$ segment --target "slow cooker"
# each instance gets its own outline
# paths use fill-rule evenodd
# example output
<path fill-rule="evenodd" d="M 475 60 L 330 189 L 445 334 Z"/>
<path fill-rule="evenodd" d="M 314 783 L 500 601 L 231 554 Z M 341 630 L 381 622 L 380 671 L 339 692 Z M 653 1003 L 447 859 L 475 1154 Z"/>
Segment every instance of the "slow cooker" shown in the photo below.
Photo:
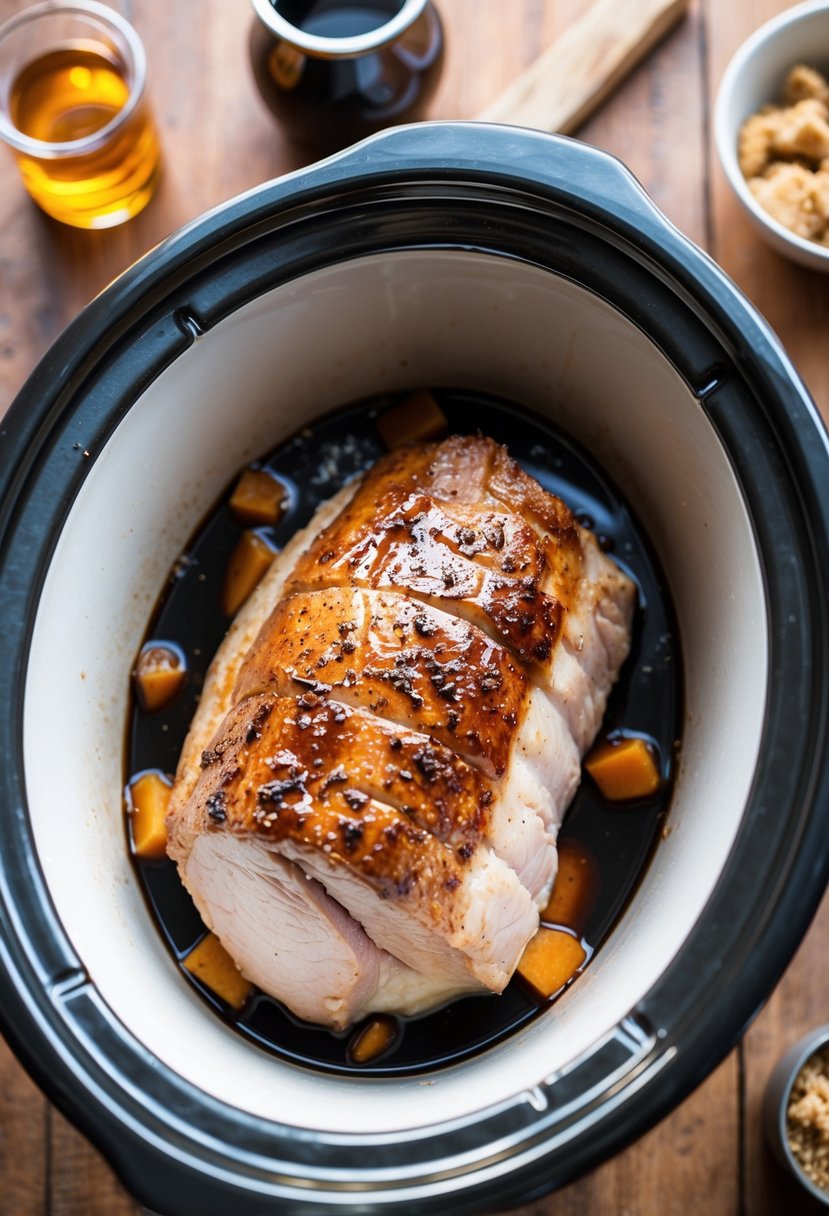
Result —
<path fill-rule="evenodd" d="M 4 1034 L 49 1097 L 102 1149 L 133 1194 L 159 1214 L 473 1212 L 529 1201 L 603 1160 L 663 1116 L 723 1057 L 779 977 L 812 916 L 827 879 L 827 646 L 829 642 L 829 457 L 826 433 L 810 399 L 769 328 L 718 268 L 666 221 L 621 163 L 576 142 L 515 129 L 452 122 L 397 129 L 225 204 L 168 239 L 96 298 L 51 348 L 22 390 L 4 423 L 0 541 L 3 634 L 0 1001 Z M 549 1011 L 489 1051 L 433 1074 L 355 1081 L 278 1061 L 231 1033 L 182 981 L 144 907 L 123 841 L 122 788 L 129 673 L 160 588 L 195 527 L 238 468 L 339 403 L 432 383 L 502 395 L 553 421 L 600 462 L 644 525 L 671 588 L 682 648 L 686 715 L 668 828 L 621 919 L 584 974 Z"/>

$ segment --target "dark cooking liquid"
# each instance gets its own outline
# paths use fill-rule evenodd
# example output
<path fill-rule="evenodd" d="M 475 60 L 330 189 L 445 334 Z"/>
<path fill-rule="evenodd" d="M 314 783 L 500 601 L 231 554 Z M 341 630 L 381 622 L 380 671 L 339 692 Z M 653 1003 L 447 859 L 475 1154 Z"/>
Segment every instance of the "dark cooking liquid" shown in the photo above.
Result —
<path fill-rule="evenodd" d="M 319 153 L 335 151 L 395 123 L 411 122 L 421 118 L 438 82 L 443 58 L 443 36 L 440 18 L 429 3 L 419 17 L 393 41 L 358 57 L 314 57 L 274 35 L 257 19 L 251 29 L 249 49 L 252 72 L 262 98 L 292 140 Z M 315 36 L 333 39 L 363 35 L 390 22 L 402 6 L 398 0 L 365 0 L 354 4 L 338 0 L 284 0 L 276 7 L 295 27 Z"/>
<path fill-rule="evenodd" d="M 276 6 L 278 12 L 295 27 L 316 36 L 332 38 L 356 37 L 370 32 L 389 22 L 402 8 L 402 0 L 363 0 L 357 3 L 351 3 L 346 0 L 279 0 Z"/>
<path fill-rule="evenodd" d="M 610 699 L 603 729 L 642 732 L 656 743 L 665 780 L 657 795 L 638 802 L 613 805 L 605 802 L 585 777 L 564 822 L 560 846 L 584 857 L 589 889 L 582 894 L 579 931 L 589 959 L 607 936 L 637 884 L 662 829 L 668 802 L 683 708 L 679 645 L 666 586 L 642 528 L 590 456 L 538 416 L 494 398 L 457 391 L 436 392 L 453 433 L 481 432 L 502 443 L 543 486 L 562 497 L 636 581 L 640 590 L 632 653 Z M 348 1049 L 355 1032 L 336 1034 L 299 1021 L 271 998 L 257 992 L 237 1015 L 182 968 L 182 974 L 237 1031 L 282 1057 L 317 1069 L 375 1076 L 431 1069 L 463 1059 L 504 1038 L 548 1008 L 516 977 L 501 996 L 467 997 L 422 1017 L 399 1020 L 392 1048 L 373 1063 L 353 1064 Z M 128 774 L 154 768 L 173 773 L 208 666 L 229 624 L 219 607 L 225 568 L 241 532 L 226 506 L 227 497 L 203 525 L 172 574 L 147 636 L 176 642 L 186 657 L 190 680 L 182 697 L 150 716 L 133 707 L 129 735 Z M 372 420 L 392 399 L 353 405 L 328 416 L 279 447 L 263 464 L 291 488 L 286 510 L 270 534 L 280 548 L 351 475 L 370 466 L 384 451 Z M 179 963 L 206 931 L 171 861 L 135 861 L 140 882 L 162 935 Z"/>

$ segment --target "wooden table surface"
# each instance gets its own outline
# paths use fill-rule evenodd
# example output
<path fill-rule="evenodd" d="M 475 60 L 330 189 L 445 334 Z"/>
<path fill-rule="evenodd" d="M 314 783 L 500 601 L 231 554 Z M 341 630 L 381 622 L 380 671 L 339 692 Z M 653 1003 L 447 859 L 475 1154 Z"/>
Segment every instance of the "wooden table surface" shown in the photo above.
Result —
<path fill-rule="evenodd" d="M 201 0 L 195 5 L 156 0 L 126 0 L 119 6 L 135 23 L 148 49 L 151 93 L 165 151 L 166 174 L 157 197 L 137 220 L 110 232 L 88 233 L 62 228 L 43 217 L 24 196 L 11 157 L 0 153 L 0 414 L 54 337 L 88 300 L 128 264 L 181 224 L 225 199 L 299 164 L 256 94 L 245 57 L 250 8 L 241 0 Z M 797 268 L 768 251 L 747 225 L 726 187 L 711 148 L 710 111 L 718 82 L 733 51 L 753 29 L 787 5 L 781 0 L 694 0 L 689 15 L 579 133 L 581 138 L 624 159 L 672 221 L 715 257 L 775 327 L 822 411 L 829 420 L 829 279 Z M 649 1216 L 693 1213 L 771 1216 L 822 1211 L 782 1174 L 763 1146 L 759 1115 L 762 1091 L 773 1063 L 788 1044 L 815 1025 L 829 1020 L 829 900 L 825 902 L 786 975 L 740 1044 L 688 1100 L 637 1144 L 559 1193 L 521 1210 L 522 1216 Z M 0 1215 L 5 1216 L 126 1216 L 139 1210 L 98 1154 L 43 1098 L 0 1041 Z M 473 117 L 579 13 L 584 0 L 437 0 L 447 28 L 447 62 L 431 117 Z M 26 7 L 22 0 L 0 0 L 0 20 Z"/>

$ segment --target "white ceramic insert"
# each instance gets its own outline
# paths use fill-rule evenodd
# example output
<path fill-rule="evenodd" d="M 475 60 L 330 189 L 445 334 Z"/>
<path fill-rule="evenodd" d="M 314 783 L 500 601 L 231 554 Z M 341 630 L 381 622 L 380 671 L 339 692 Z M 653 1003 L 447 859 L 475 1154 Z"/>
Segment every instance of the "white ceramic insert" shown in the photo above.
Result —
<path fill-rule="evenodd" d="M 377 255 L 315 272 L 264 295 L 197 339 L 142 395 L 95 460 L 59 539 L 35 621 L 26 689 L 24 756 L 30 814 L 46 883 L 69 938 L 107 1004 L 156 1056 L 195 1084 L 237 1107 L 301 1127 L 353 1132 L 415 1128 L 491 1106 L 539 1083 L 589 1049 L 627 1014 L 675 957 L 717 881 L 743 814 L 761 735 L 767 677 L 765 608 L 755 541 L 729 461 L 689 388 L 646 336 L 589 291 L 551 273 L 504 258 L 452 250 Z M 425 383 L 469 387 L 510 397 L 549 416 L 596 455 L 644 522 L 670 583 L 679 619 L 685 666 L 687 722 L 668 838 L 662 842 L 630 908 L 586 972 L 550 1012 L 487 1054 L 428 1078 L 371 1082 L 318 1075 L 278 1061 L 221 1024 L 180 976 L 150 919 L 127 857 L 122 805 L 124 731 L 130 668 L 166 575 L 198 523 L 238 468 L 326 410 L 363 396 Z"/>

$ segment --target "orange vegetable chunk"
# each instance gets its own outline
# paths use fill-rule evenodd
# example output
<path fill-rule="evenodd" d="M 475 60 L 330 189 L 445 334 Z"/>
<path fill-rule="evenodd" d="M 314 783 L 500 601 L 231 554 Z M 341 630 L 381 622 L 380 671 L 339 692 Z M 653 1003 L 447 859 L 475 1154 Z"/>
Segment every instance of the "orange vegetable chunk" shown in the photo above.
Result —
<path fill-rule="evenodd" d="M 178 649 L 161 643 L 149 643 L 141 649 L 133 676 L 133 684 L 140 707 L 144 712 L 153 712 L 170 703 L 182 688 L 187 674 L 186 666 Z"/>
<path fill-rule="evenodd" d="M 549 901 L 541 913 L 541 921 L 566 926 L 577 931 L 582 929 L 594 905 L 598 882 L 596 861 L 576 843 L 565 840 L 560 843 L 558 853 L 558 869 Z"/>
<path fill-rule="evenodd" d="M 414 442 L 421 442 L 437 438 L 445 434 L 448 428 L 448 422 L 442 410 L 429 390 L 421 390 L 377 418 L 377 430 L 386 447 L 390 449 Z"/>
<path fill-rule="evenodd" d="M 384 1053 L 392 1044 L 397 1034 L 397 1029 L 394 1022 L 387 1018 L 375 1018 L 359 1031 L 349 1046 L 348 1054 L 352 1062 L 358 1064 L 366 1063 Z"/>
<path fill-rule="evenodd" d="M 560 991 L 586 961 L 586 951 L 578 939 L 565 931 L 541 926 L 527 945 L 516 970 L 523 978 L 542 998 L 548 999 Z"/>
<path fill-rule="evenodd" d="M 145 858 L 155 858 L 165 856 L 167 841 L 166 817 L 171 789 L 170 781 L 160 772 L 154 770 L 143 773 L 131 782 L 129 788 L 129 800 L 131 804 L 131 823 L 133 847 L 136 855 Z"/>
<path fill-rule="evenodd" d="M 226 615 L 233 617 L 255 588 L 275 557 L 275 551 L 268 541 L 256 531 L 245 530 L 231 555 L 225 577 L 222 595 L 222 609 Z"/>
<path fill-rule="evenodd" d="M 229 501 L 229 508 L 238 522 L 246 526 L 273 525 L 278 521 L 282 514 L 287 496 L 286 486 L 270 473 L 264 470 L 246 469 L 241 474 Z"/>
<path fill-rule="evenodd" d="M 640 737 L 610 738 L 595 747 L 585 760 L 585 767 L 604 797 L 612 801 L 624 801 L 648 796 L 656 792 L 660 784 L 660 776 L 653 748 L 646 740 Z"/>
<path fill-rule="evenodd" d="M 210 932 L 197 944 L 184 960 L 184 967 L 207 987 L 234 1009 L 242 1009 L 254 986 L 241 975 L 232 958 L 225 949 L 216 935 Z"/>

